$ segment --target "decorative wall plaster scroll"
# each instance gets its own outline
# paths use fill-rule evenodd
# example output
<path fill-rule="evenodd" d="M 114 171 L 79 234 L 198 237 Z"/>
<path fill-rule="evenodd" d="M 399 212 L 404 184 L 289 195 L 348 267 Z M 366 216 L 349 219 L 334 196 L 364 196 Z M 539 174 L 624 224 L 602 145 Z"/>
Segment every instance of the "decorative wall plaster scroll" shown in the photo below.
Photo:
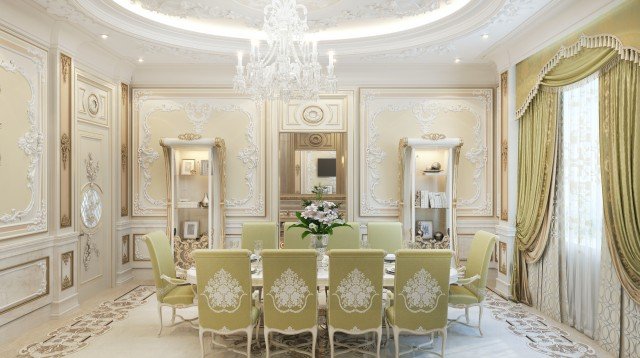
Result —
<path fill-rule="evenodd" d="M 80 218 L 83 225 L 83 233 L 87 238 L 83 250 L 83 266 L 87 272 L 94 255 L 97 259 L 100 255 L 99 245 L 95 242 L 94 235 L 98 229 L 101 223 L 103 206 L 102 201 L 102 190 L 96 182 L 100 168 L 99 162 L 93 158 L 93 154 L 89 152 L 87 157 L 84 161 L 85 165 L 86 175 L 88 182 L 82 189 L 81 196 Z"/>
<path fill-rule="evenodd" d="M 48 295 L 50 291 L 49 278 L 49 256 L 0 269 L 0 285 L 3 293 L 0 297 L 0 314 L 10 311 L 40 298 Z"/>
<path fill-rule="evenodd" d="M 130 149 L 129 140 L 129 86 L 122 82 L 120 85 L 121 98 L 120 105 L 120 157 L 121 163 L 120 186 L 120 213 L 121 217 L 125 217 L 129 215 L 129 147 Z"/>
<path fill-rule="evenodd" d="M 500 174 L 501 178 L 500 199 L 500 219 L 506 221 L 508 220 L 508 119 L 509 115 L 508 110 L 508 72 L 503 72 L 500 77 L 500 115 L 501 161 L 501 169 Z"/>
<path fill-rule="evenodd" d="M 279 126 L 281 132 L 343 132 L 347 131 L 347 127 L 349 104 L 349 98 L 347 94 L 338 93 L 330 95 L 321 95 L 319 101 L 311 101 L 293 100 L 288 103 L 280 103 Z"/>
<path fill-rule="evenodd" d="M 133 261 L 150 261 L 150 257 L 147 249 L 146 244 L 144 241 L 145 234 L 133 234 Z"/>
<path fill-rule="evenodd" d="M 0 70 L 17 75 L 27 83 L 30 93 L 24 104 L 29 129 L 16 138 L 2 138 L 15 144 L 16 152 L 21 150 L 27 158 L 28 163 L 26 178 L 22 177 L 25 173 L 15 173 L 16 177 L 21 177 L 30 194 L 28 203 L 23 204 L 15 203 L 21 207 L 13 207 L 7 212 L 0 212 L 0 239 L 38 232 L 47 230 L 47 201 L 47 182 L 45 173 L 46 163 L 46 139 L 43 134 L 46 127 L 45 115 L 46 111 L 47 85 L 47 52 L 33 45 L 0 31 Z M 11 168 L 2 168 L 10 172 Z"/>
<path fill-rule="evenodd" d="M 134 216 L 161 216 L 166 214 L 166 205 L 164 196 L 160 198 L 152 196 L 150 189 L 155 180 L 163 180 L 152 176 L 152 166 L 161 158 L 155 143 L 150 142 L 154 131 L 159 129 L 153 127 L 149 120 L 157 112 L 175 112 L 186 117 L 191 126 L 190 133 L 173 133 L 167 136 L 179 137 L 181 135 L 188 140 L 197 136 L 220 136 L 216 133 L 205 133 L 205 128 L 215 116 L 235 114 L 247 119 L 247 126 L 241 129 L 244 133 L 244 146 L 236 153 L 228 153 L 227 167 L 232 166 L 240 167 L 244 173 L 242 182 L 246 188 L 246 194 L 242 198 L 229 195 L 228 187 L 225 202 L 227 214 L 231 216 L 263 216 L 265 211 L 264 196 L 264 143 L 262 137 L 262 129 L 264 125 L 264 109 L 259 108 L 249 99 L 237 96 L 226 90 L 160 90 L 133 89 L 134 145 L 137 149 L 133 156 L 138 165 L 134 172 L 134 189 L 133 200 Z M 169 128 L 159 128 L 165 130 Z"/>
<path fill-rule="evenodd" d="M 73 208 L 72 197 L 72 168 L 73 164 L 72 151 L 72 141 L 71 137 L 72 129 L 72 70 L 73 63 L 72 58 L 64 54 L 60 54 L 60 84 L 59 91 L 60 131 L 61 135 L 60 140 L 60 159 L 62 163 L 60 170 L 60 227 L 65 228 L 70 227 Z"/>
<path fill-rule="evenodd" d="M 129 243 L 130 239 L 130 235 L 123 235 L 121 239 L 121 264 L 124 265 L 130 262 L 130 247 Z"/>
<path fill-rule="evenodd" d="M 62 254 L 61 255 L 61 292 L 74 286 L 74 258 L 73 251 L 69 251 Z"/>
<path fill-rule="evenodd" d="M 379 132 L 378 118 L 384 113 L 410 112 L 412 118 L 396 119 L 398 126 L 407 126 L 407 137 L 421 137 L 413 128 L 417 125 L 423 134 L 432 133 L 435 125 L 440 124 L 439 119 L 443 115 L 460 114 L 471 115 L 474 121 L 472 138 L 463 138 L 464 143 L 461 159 L 473 165 L 473 171 L 467 174 L 458 172 L 458 187 L 472 188 L 472 194 L 463 197 L 458 188 L 458 216 L 491 216 L 493 212 L 493 200 L 492 139 L 493 93 L 491 89 L 370 89 L 362 88 L 361 92 L 360 107 L 361 137 L 363 141 L 363 148 L 361 156 L 361 188 L 365 188 L 360 199 L 360 216 L 396 216 L 399 199 L 400 180 L 399 175 L 390 175 L 380 172 L 382 162 L 395 160 L 397 153 L 386 152 L 380 145 L 380 141 L 388 134 Z M 389 188 L 396 188 L 396 196 L 380 197 L 377 190 L 382 186 Z M 446 133 L 447 137 L 459 137 L 453 128 L 450 133 Z M 392 139 L 397 143 L 401 137 Z"/>

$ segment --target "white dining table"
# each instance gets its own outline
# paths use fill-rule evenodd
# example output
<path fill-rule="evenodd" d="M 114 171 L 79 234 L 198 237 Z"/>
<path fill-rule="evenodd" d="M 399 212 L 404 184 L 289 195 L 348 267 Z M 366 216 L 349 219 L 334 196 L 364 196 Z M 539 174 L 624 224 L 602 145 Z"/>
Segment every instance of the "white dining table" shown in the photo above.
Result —
<path fill-rule="evenodd" d="M 383 278 L 383 287 L 393 287 L 395 276 L 387 272 L 387 268 L 393 268 L 396 264 L 385 262 L 385 268 Z M 329 273 L 327 268 L 322 268 L 318 270 L 317 281 L 317 285 L 324 287 L 328 286 L 329 278 Z M 251 273 L 252 275 L 252 286 L 257 287 L 263 287 L 263 272 L 260 268 Z M 192 284 L 197 284 L 197 273 L 195 267 L 186 270 L 186 281 Z M 450 268 L 449 283 L 454 285 L 458 280 L 458 271 L 452 267 Z M 255 268 L 254 264 L 252 264 L 252 268 Z"/>

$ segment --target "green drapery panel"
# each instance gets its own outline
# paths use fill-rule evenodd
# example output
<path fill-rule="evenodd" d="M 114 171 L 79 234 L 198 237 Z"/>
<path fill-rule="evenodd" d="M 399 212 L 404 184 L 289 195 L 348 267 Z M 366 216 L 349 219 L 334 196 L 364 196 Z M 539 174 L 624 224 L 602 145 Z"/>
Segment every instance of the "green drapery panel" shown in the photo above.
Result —
<path fill-rule="evenodd" d="M 640 66 L 630 61 L 621 61 L 602 73 L 600 79 L 600 131 L 601 165 L 606 238 L 616 272 L 625 290 L 636 302 L 640 303 Z"/>
<path fill-rule="evenodd" d="M 535 262 L 542 256 L 548 240 L 549 219 L 553 181 L 555 177 L 555 164 L 556 158 L 558 95 L 557 91 L 541 91 L 534 99 L 531 105 L 520 121 L 519 138 L 518 201 L 516 223 L 516 245 L 514 267 L 512 278 L 512 296 L 517 300 L 528 304 L 532 303 L 528 286 L 526 262 Z"/>
<path fill-rule="evenodd" d="M 617 57 L 617 52 L 609 48 L 601 48 L 589 49 L 585 48 L 580 51 L 580 53 L 573 57 L 565 60 L 560 63 L 543 78 L 541 84 L 550 87 L 560 87 L 569 85 L 577 82 L 600 70 L 603 66 L 613 59 Z"/>

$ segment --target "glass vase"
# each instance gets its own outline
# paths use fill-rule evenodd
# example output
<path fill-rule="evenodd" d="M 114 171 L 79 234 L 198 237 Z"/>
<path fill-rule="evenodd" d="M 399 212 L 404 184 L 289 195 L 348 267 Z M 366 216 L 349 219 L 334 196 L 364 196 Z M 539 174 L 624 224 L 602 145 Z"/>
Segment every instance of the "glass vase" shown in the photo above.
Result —
<path fill-rule="evenodd" d="M 324 262 L 324 258 L 329 239 L 329 234 L 310 234 L 310 247 L 316 250 L 317 269 L 325 268 Z"/>

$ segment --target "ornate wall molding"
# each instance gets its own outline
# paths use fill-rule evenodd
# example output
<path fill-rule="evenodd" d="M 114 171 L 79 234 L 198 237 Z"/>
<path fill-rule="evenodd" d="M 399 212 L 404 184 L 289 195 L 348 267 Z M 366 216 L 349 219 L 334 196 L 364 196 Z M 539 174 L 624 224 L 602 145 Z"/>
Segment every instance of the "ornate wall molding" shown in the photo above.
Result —
<path fill-rule="evenodd" d="M 0 284 L 4 293 L 0 297 L 0 315 L 43 297 L 47 296 L 50 292 L 49 269 L 49 256 L 41 258 L 0 269 Z"/>
<path fill-rule="evenodd" d="M 60 228 L 66 228 L 72 225 L 73 208 L 72 197 L 72 169 L 73 165 L 72 150 L 72 119 L 73 115 L 72 110 L 72 82 L 73 62 L 71 57 L 61 53 L 59 58 L 60 64 L 60 84 L 59 89 L 60 93 L 59 100 L 60 122 L 60 131 L 61 135 L 60 142 L 60 159 L 61 163 L 60 174 Z"/>
<path fill-rule="evenodd" d="M 144 236 L 147 234 L 133 234 L 133 261 L 150 261 L 150 257 L 147 249 L 146 244 L 144 241 Z"/>
<path fill-rule="evenodd" d="M 466 138 L 458 134 L 455 128 L 448 128 L 447 137 L 462 137 L 465 144 L 462 148 L 461 163 L 464 161 L 474 169 L 466 173 L 460 169 L 458 187 L 467 187 L 472 193 L 464 197 L 458 189 L 458 216 L 493 216 L 492 124 L 493 112 L 493 91 L 489 89 L 379 89 L 363 88 L 360 92 L 360 116 L 362 145 L 361 154 L 361 183 L 360 216 L 397 216 L 397 208 L 399 200 L 400 170 L 396 176 L 384 175 L 380 170 L 381 164 L 396 160 L 394 153 L 387 153 L 380 145 L 386 134 L 379 131 L 379 117 L 385 113 L 406 113 L 405 123 L 397 122 L 398 126 L 407 126 L 407 133 L 402 136 L 416 137 L 421 135 L 415 132 L 416 125 L 424 135 L 435 132 L 441 132 L 443 124 L 439 119 L 446 115 L 449 120 L 463 114 L 470 115 L 473 119 L 472 136 Z M 380 197 L 378 190 L 382 185 L 389 192 L 397 193 L 386 197 Z M 401 137 L 392 139 L 394 150 Z"/>
<path fill-rule="evenodd" d="M 60 276 L 61 282 L 61 292 L 74 286 L 74 251 L 69 251 L 61 254 L 61 278 Z"/>
<path fill-rule="evenodd" d="M 28 130 L 17 138 L 2 138 L 8 141 L 14 141 L 16 152 L 23 152 L 28 159 L 28 165 L 26 173 L 15 173 L 16 176 L 26 175 L 24 182 L 30 194 L 28 203 L 15 203 L 16 207 L 12 207 L 9 212 L 0 213 L 0 239 L 38 232 L 46 231 L 47 227 L 46 213 L 47 209 L 47 179 L 45 174 L 46 164 L 46 138 L 43 134 L 46 128 L 47 70 L 47 51 L 0 31 L 0 70 L 17 75 L 27 83 L 30 91 L 30 97 L 25 99 L 24 108 L 28 123 Z M 12 168 L 3 168 L 9 172 Z"/>
<path fill-rule="evenodd" d="M 123 235 L 121 238 L 121 264 L 124 265 L 130 262 L 130 236 L 128 233 L 127 235 Z"/>
<path fill-rule="evenodd" d="M 265 174 L 264 134 L 265 112 L 249 99 L 232 94 L 229 90 L 191 90 L 133 89 L 133 99 L 134 145 L 137 149 L 134 153 L 134 161 L 138 163 L 133 172 L 133 214 L 137 216 L 161 216 L 166 214 L 165 197 L 154 197 L 150 192 L 151 186 L 165 179 L 152 176 L 152 168 L 161 159 L 158 144 L 150 142 L 155 131 L 162 131 L 162 136 L 177 137 L 182 134 L 188 134 L 185 139 L 197 136 L 224 137 L 217 133 L 205 133 L 211 129 L 204 129 L 211 121 L 221 116 L 240 115 L 247 119 L 246 127 L 236 127 L 231 130 L 241 130 L 244 141 L 243 145 L 237 153 L 227 153 L 227 172 L 232 171 L 242 174 L 244 180 L 227 184 L 233 186 L 242 183 L 245 194 L 241 197 L 234 196 L 232 188 L 226 187 L 227 195 L 225 201 L 227 216 L 263 216 L 265 211 Z M 171 133 L 171 128 L 155 128 L 149 121 L 157 112 L 171 112 L 182 113 L 191 127 L 189 133 Z M 238 132 L 234 137 L 240 137 Z"/>
<path fill-rule="evenodd" d="M 349 107 L 349 98 L 347 94 L 338 93 L 330 95 L 322 95 L 319 101 L 309 101 L 293 100 L 288 103 L 279 103 L 280 112 L 278 116 L 280 132 L 347 132 L 347 118 Z"/>
<path fill-rule="evenodd" d="M 120 213 L 121 217 L 125 217 L 129 215 L 129 178 L 130 174 L 129 167 L 129 152 L 130 148 L 129 139 L 129 86 L 122 82 L 120 85 L 120 142 L 120 160 L 121 164 L 120 185 Z"/>
<path fill-rule="evenodd" d="M 508 97 L 508 72 L 506 71 L 500 75 L 500 109 L 500 140 L 501 144 L 500 149 L 501 158 L 500 183 L 500 219 L 504 221 L 508 221 L 508 189 L 509 185 L 508 160 L 508 128 L 509 124 Z"/>

